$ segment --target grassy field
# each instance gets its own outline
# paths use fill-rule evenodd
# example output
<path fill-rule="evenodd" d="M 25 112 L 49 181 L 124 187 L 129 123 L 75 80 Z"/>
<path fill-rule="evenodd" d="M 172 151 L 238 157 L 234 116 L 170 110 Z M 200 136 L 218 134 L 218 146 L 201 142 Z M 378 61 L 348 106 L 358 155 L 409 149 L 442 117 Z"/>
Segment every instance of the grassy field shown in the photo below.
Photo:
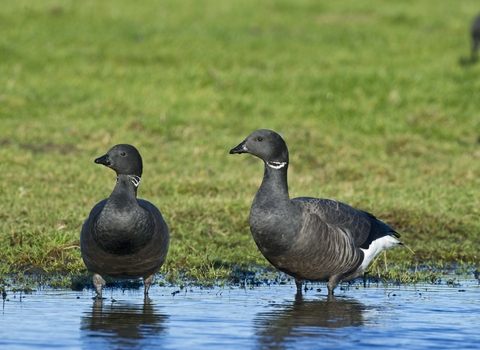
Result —
<path fill-rule="evenodd" d="M 373 213 L 401 232 L 403 241 L 417 253 L 399 249 L 388 252 L 388 262 L 398 275 L 409 276 L 416 266 L 443 267 L 452 264 L 479 267 L 480 222 L 480 64 L 470 63 L 469 25 L 480 8 L 476 1 L 356 1 L 278 0 L 274 1 L 230 0 L 95 1 L 5 0 L 0 7 L 0 158 L 0 275 L 15 272 L 57 272 L 79 274 L 85 271 L 79 252 L 79 231 L 93 205 L 110 194 L 115 182 L 114 172 L 92 162 L 118 142 L 135 144 L 144 158 L 144 174 L 138 195 L 158 205 L 171 229 L 171 249 L 162 273 L 173 278 L 183 276 L 200 280 L 226 278 L 235 267 L 268 266 L 252 240 L 247 222 L 250 204 L 263 176 L 263 162 L 251 156 L 231 156 L 227 153 L 257 127 L 279 131 L 289 144 L 291 164 L 289 171 L 290 195 L 334 198 Z M 382 258 L 375 263 L 384 272 Z"/>

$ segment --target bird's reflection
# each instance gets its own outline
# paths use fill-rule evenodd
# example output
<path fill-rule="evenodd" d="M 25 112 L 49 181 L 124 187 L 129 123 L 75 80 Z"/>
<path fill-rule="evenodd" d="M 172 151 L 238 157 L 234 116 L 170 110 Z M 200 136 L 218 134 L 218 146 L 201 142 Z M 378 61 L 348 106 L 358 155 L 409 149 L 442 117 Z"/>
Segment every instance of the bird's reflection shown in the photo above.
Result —
<path fill-rule="evenodd" d="M 88 338 L 103 338 L 110 343 L 114 343 L 120 346 L 124 346 L 141 345 L 141 340 L 156 337 L 165 330 L 164 322 L 169 318 L 155 309 L 148 298 L 141 304 L 123 304 L 118 302 L 114 303 L 100 300 L 95 300 L 93 304 L 92 309 L 83 316 L 81 322 L 81 330 L 86 332 L 84 339 L 88 342 Z"/>
<path fill-rule="evenodd" d="M 362 326 L 364 322 L 364 314 L 366 307 L 357 301 L 349 299 L 339 298 L 333 298 L 325 300 L 304 300 L 301 294 L 297 294 L 294 302 L 290 304 L 283 304 L 279 306 L 271 305 L 271 309 L 257 314 L 254 323 L 259 340 L 264 345 L 277 347 L 278 345 L 285 344 L 285 339 L 293 337 L 307 337 L 330 336 L 333 328 L 354 327 Z"/>

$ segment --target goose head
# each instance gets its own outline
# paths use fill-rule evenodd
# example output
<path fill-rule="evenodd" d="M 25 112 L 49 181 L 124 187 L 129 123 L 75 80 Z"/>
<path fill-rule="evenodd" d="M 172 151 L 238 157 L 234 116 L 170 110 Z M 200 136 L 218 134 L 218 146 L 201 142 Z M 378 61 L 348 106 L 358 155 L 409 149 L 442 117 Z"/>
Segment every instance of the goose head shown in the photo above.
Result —
<path fill-rule="evenodd" d="M 143 167 L 142 158 L 140 154 L 137 149 L 133 146 L 128 144 L 120 144 L 113 147 L 104 155 L 94 160 L 95 164 L 101 164 L 110 168 L 115 171 L 119 175 L 132 175 L 140 177 L 142 176 Z"/>
<path fill-rule="evenodd" d="M 253 132 L 242 142 L 237 146 L 229 151 L 230 154 L 234 154 L 249 153 L 265 161 L 267 165 L 274 168 L 278 166 L 282 167 L 288 163 L 289 159 L 288 149 L 284 140 L 279 134 L 271 130 L 261 129 Z"/>

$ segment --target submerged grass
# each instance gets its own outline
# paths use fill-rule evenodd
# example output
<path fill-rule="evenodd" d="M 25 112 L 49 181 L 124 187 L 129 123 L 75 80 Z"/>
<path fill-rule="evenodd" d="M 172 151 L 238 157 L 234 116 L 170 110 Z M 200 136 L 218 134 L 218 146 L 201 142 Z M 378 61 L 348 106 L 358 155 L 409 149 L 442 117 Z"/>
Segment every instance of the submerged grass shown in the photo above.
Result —
<path fill-rule="evenodd" d="M 478 9 L 473 1 L 403 1 L 388 4 L 378 0 L 354 2 L 283 1 L 145 1 L 141 4 L 125 1 L 4 1 L 0 10 L 0 121 L 0 155 L 2 162 L 0 181 L 0 276 L 16 273 L 62 274 L 59 284 L 65 285 L 86 272 L 79 253 L 79 231 L 93 204 L 108 196 L 114 185 L 114 173 L 91 162 L 116 143 L 132 143 L 141 151 L 145 167 L 139 195 L 158 205 L 171 228 L 171 249 L 161 272 L 167 281 L 199 280 L 207 284 L 235 278 L 235 270 L 268 265 L 253 243 L 248 226 L 248 210 L 262 176 L 262 162 L 249 156 L 228 156 L 228 151 L 256 128 L 271 128 L 283 134 L 292 153 L 289 175 L 291 197 L 304 195 L 334 198 L 375 214 L 401 232 L 403 241 L 416 252 L 399 249 L 388 252 L 389 272 L 380 258 L 370 268 L 377 277 L 408 282 L 417 278 L 416 266 L 445 267 L 453 264 L 478 267 L 480 239 L 480 80 L 480 65 L 469 62 L 468 26 Z"/>

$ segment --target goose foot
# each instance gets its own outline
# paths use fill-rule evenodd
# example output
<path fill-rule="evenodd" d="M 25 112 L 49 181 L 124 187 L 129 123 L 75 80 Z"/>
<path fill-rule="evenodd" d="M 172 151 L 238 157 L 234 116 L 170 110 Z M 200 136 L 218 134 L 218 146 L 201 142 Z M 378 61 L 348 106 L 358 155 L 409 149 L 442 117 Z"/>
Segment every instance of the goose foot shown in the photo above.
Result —
<path fill-rule="evenodd" d="M 301 279 L 299 279 L 295 278 L 295 282 L 297 290 L 298 295 L 299 294 L 302 294 L 302 284 L 303 280 Z"/>
<path fill-rule="evenodd" d="M 97 294 L 95 298 L 96 299 L 102 299 L 102 290 L 106 283 L 105 281 L 99 274 L 95 273 L 93 275 L 93 283 Z"/>
<path fill-rule="evenodd" d="M 144 282 L 144 298 L 147 299 L 149 289 L 152 284 L 154 280 L 155 274 L 153 274 L 151 275 L 143 278 Z"/>

